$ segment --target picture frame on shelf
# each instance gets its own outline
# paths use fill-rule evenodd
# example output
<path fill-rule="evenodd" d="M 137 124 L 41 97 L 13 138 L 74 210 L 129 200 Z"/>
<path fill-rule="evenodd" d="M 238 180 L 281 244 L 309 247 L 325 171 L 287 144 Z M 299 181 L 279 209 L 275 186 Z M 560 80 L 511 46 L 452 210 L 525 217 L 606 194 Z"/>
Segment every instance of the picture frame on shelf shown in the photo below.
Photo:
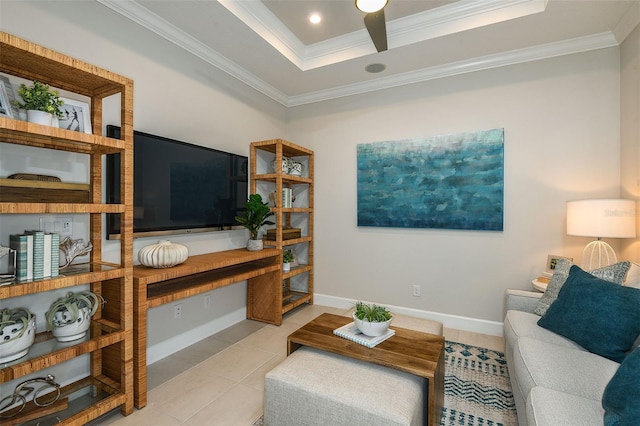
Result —
<path fill-rule="evenodd" d="M 63 129 L 76 131 L 91 134 L 92 132 L 90 109 L 89 103 L 85 102 L 61 97 L 60 99 L 65 103 L 60 108 L 64 117 L 59 118 L 59 127 Z"/>
<path fill-rule="evenodd" d="M 0 116 L 14 118 L 14 115 L 5 86 L 4 81 L 0 81 Z"/>
<path fill-rule="evenodd" d="M 7 97 L 7 101 L 12 111 L 14 119 L 20 119 L 20 111 L 17 105 L 15 105 L 16 95 L 14 88 L 10 81 L 9 77 L 4 75 L 0 75 L 0 81 L 3 82 Z"/>
<path fill-rule="evenodd" d="M 552 274 L 554 273 L 557 262 L 561 259 L 567 259 L 572 262 L 574 258 L 564 256 L 554 255 L 548 255 L 545 270 L 545 272 Z"/>

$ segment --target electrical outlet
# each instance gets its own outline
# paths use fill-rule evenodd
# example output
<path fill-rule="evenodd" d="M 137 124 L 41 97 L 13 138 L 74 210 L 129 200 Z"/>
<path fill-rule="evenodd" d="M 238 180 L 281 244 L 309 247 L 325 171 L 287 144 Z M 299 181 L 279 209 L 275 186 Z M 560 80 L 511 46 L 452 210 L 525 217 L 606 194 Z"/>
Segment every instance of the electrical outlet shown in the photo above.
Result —
<path fill-rule="evenodd" d="M 210 309 L 211 305 L 211 295 L 207 294 L 204 297 L 204 309 Z"/>
<path fill-rule="evenodd" d="M 174 317 L 175 319 L 179 319 L 181 318 L 182 310 L 182 306 L 181 304 L 177 304 L 175 305 L 174 306 Z"/>
<path fill-rule="evenodd" d="M 421 286 L 419 285 L 413 285 L 413 289 L 412 293 L 414 297 L 420 297 L 421 295 Z"/>

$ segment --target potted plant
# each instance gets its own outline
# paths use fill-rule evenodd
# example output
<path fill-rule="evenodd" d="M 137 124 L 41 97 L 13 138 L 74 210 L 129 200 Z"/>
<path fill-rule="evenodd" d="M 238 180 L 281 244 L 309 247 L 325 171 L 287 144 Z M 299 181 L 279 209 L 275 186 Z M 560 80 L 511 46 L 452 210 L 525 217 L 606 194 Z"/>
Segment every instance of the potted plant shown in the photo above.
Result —
<path fill-rule="evenodd" d="M 292 250 L 285 250 L 283 253 L 283 271 L 286 272 L 290 271 L 291 263 L 295 260 L 295 256 Z"/>
<path fill-rule="evenodd" d="M 259 251 L 263 249 L 263 243 L 261 239 L 258 239 L 260 228 L 265 225 L 273 225 L 275 223 L 266 219 L 273 215 L 267 203 L 263 202 L 262 198 L 260 194 L 251 194 L 245 206 L 244 216 L 236 216 L 236 221 L 249 230 L 250 238 L 247 245 L 247 249 L 250 251 Z"/>
<path fill-rule="evenodd" d="M 355 305 L 355 311 L 353 315 L 354 321 L 358 329 L 364 334 L 368 336 L 380 336 L 386 332 L 392 320 L 392 315 L 386 307 L 374 304 L 367 304 L 358 300 Z"/>
<path fill-rule="evenodd" d="M 49 310 L 45 315 L 47 327 L 58 341 L 62 342 L 66 342 L 78 339 L 84 336 L 90 324 L 90 320 L 93 315 L 104 302 L 102 297 L 90 291 L 83 291 L 76 293 L 70 292 L 65 296 L 58 299 L 50 306 Z"/>
<path fill-rule="evenodd" d="M 30 347 L 34 342 L 36 331 L 35 316 L 26 309 L 22 308 L 10 309 L 5 308 L 0 311 L 0 363 L 6 363 L 18 359 L 27 354 Z"/>
<path fill-rule="evenodd" d="M 48 125 L 51 126 L 53 117 L 59 118 L 63 117 L 60 108 L 64 103 L 59 97 L 57 91 L 51 90 L 49 85 L 44 84 L 38 81 L 34 81 L 32 86 L 28 87 L 24 84 L 20 85 L 18 92 L 22 99 L 23 103 L 14 100 L 15 105 L 22 109 L 27 110 L 27 119 L 29 122 Z"/>

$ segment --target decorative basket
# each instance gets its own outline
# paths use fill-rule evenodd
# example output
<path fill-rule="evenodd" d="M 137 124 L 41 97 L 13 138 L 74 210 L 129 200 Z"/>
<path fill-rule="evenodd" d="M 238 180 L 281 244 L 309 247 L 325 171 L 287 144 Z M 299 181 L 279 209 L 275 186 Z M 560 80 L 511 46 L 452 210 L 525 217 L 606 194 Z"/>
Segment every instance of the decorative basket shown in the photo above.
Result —
<path fill-rule="evenodd" d="M 4 309 L 0 312 L 1 319 L 0 326 L 0 363 L 5 363 L 13 361 L 22 357 L 28 353 L 30 347 L 34 342 L 36 330 L 35 316 L 25 309 L 18 308 L 14 310 Z"/>
<path fill-rule="evenodd" d="M 167 240 L 161 240 L 157 242 L 159 243 L 146 246 L 141 249 L 138 254 L 138 258 L 141 264 L 148 267 L 157 268 L 168 268 L 183 263 L 188 257 L 188 250 L 186 246 L 180 244 L 172 243 Z"/>

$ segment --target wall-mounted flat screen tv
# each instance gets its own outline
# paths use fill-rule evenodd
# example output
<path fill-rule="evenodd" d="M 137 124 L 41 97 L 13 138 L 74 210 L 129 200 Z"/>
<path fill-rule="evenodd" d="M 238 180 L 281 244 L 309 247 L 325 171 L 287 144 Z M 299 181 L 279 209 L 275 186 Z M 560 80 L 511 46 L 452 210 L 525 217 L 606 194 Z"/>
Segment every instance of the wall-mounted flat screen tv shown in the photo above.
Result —
<path fill-rule="evenodd" d="M 238 225 L 234 218 L 244 209 L 248 194 L 248 157 L 187 143 L 146 133 L 134 131 L 134 216 L 133 231 L 135 237 L 170 234 L 226 230 Z M 108 203 L 120 203 L 120 154 L 107 155 L 106 168 L 106 199 Z M 107 220 L 108 239 L 120 238 L 120 214 L 108 214 Z M 107 136 L 120 139 L 120 127 L 107 125 Z"/>

